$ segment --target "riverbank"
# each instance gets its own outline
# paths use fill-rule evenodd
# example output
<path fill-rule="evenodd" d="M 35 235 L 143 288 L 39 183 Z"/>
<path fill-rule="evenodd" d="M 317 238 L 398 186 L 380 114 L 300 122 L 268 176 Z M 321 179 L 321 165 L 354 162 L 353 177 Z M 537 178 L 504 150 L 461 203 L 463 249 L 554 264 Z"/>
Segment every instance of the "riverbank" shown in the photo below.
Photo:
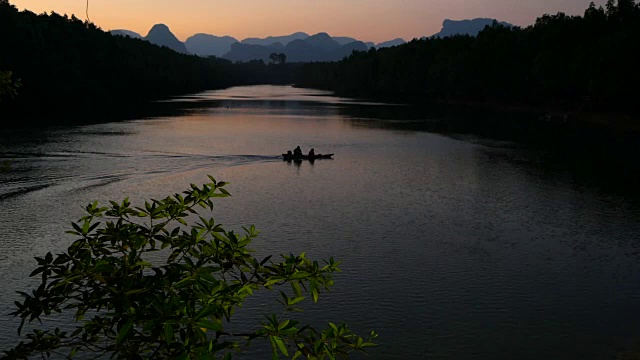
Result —
<path fill-rule="evenodd" d="M 206 104 L 188 101 L 190 94 L 176 94 L 177 98 L 163 97 L 155 99 L 126 99 L 118 95 L 105 99 L 80 99 L 76 102 L 71 101 L 63 104 L 50 103 L 45 101 L 29 106 L 25 104 L 13 104 L 4 108 L 0 107 L 1 120 L 0 126 L 11 129 L 32 128 L 42 128 L 54 126 L 62 126 L 87 125 L 106 122 L 131 120 L 135 119 L 172 116 L 178 116 L 205 106 L 215 107 L 215 104 Z"/>
<path fill-rule="evenodd" d="M 471 109 L 500 112 L 515 114 L 528 114 L 536 116 L 542 122 L 553 123 L 558 124 L 575 126 L 595 127 L 612 131 L 635 133 L 640 136 L 640 114 L 634 114 L 619 112 L 589 110 L 588 104 L 558 106 L 548 105 L 541 105 L 521 104 L 493 101 L 473 101 L 451 100 L 442 100 L 432 102 L 446 106 L 465 107 Z M 413 105 L 420 104 L 416 100 Z"/>

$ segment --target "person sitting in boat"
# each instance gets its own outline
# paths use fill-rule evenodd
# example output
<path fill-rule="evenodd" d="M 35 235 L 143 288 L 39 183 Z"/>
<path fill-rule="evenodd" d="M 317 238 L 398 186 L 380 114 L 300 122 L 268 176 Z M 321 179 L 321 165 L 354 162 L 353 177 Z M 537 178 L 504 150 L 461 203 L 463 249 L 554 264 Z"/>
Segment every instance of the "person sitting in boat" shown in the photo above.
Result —
<path fill-rule="evenodd" d="M 309 157 L 311 158 L 315 157 L 315 152 L 313 148 L 311 149 L 310 150 L 308 154 Z"/>
<path fill-rule="evenodd" d="M 300 147 L 301 146 L 297 146 L 294 150 L 293 153 L 293 155 L 297 157 L 301 157 L 302 155 L 302 151 Z"/>

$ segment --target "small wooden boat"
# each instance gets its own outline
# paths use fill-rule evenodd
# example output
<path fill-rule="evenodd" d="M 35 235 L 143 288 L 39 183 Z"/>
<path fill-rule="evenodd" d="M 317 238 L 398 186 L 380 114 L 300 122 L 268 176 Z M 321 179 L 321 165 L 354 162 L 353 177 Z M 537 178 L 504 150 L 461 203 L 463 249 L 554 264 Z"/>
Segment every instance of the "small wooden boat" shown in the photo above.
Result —
<path fill-rule="evenodd" d="M 283 160 L 287 161 L 304 160 L 310 160 L 327 159 L 331 159 L 334 154 L 317 154 L 313 156 L 305 155 L 298 156 L 285 154 L 282 154 L 283 158 Z"/>

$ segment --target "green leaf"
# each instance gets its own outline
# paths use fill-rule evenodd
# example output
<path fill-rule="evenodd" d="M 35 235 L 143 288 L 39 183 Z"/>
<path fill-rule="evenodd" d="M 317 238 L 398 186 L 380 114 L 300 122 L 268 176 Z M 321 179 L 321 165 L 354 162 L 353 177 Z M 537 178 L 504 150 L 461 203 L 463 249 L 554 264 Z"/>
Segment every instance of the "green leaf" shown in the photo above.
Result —
<path fill-rule="evenodd" d="M 88 233 L 90 225 L 90 223 L 89 221 L 85 221 L 82 228 L 82 234 L 84 235 Z"/>
<path fill-rule="evenodd" d="M 260 264 L 262 266 L 268 261 L 272 258 L 273 255 L 270 255 L 268 256 L 261 261 Z"/>
<path fill-rule="evenodd" d="M 301 297 L 302 295 L 302 294 L 299 282 L 295 281 L 292 281 L 291 284 L 293 290 L 296 297 Z"/>
<path fill-rule="evenodd" d="M 125 295 L 129 295 L 138 293 L 143 292 L 148 290 L 150 290 L 145 288 L 143 289 L 136 289 L 125 292 Z"/>
<path fill-rule="evenodd" d="M 41 267 L 36 269 L 28 276 L 31 277 L 32 277 L 46 270 L 46 268 L 45 267 Z"/>
<path fill-rule="evenodd" d="M 142 331 L 145 332 L 147 332 L 154 328 L 157 324 L 158 323 L 157 320 L 152 320 L 145 323 L 145 324 Z"/>
<path fill-rule="evenodd" d="M 311 275 L 307 272 L 299 271 L 290 276 L 290 279 L 294 280 L 299 280 L 304 279 L 309 277 Z"/>
<path fill-rule="evenodd" d="M 288 350 L 286 346 L 281 338 L 277 336 L 273 337 L 273 339 L 280 350 L 285 356 L 289 356 L 288 354 Z"/>
<path fill-rule="evenodd" d="M 164 329 L 164 334 L 167 345 L 171 344 L 173 340 L 173 334 L 174 336 L 173 328 L 172 324 L 168 323 L 165 323 L 163 327 Z"/>
<path fill-rule="evenodd" d="M 208 317 L 208 316 L 212 315 L 220 310 L 220 307 L 216 305 L 211 305 L 204 308 L 196 315 L 195 319 L 197 320 Z"/>
<path fill-rule="evenodd" d="M 199 327 L 204 328 L 211 330 L 218 331 L 223 331 L 223 326 L 221 321 L 214 321 L 206 319 L 203 319 L 196 322 L 196 323 Z"/>
<path fill-rule="evenodd" d="M 79 348 L 79 346 L 74 346 L 69 355 L 70 358 L 74 357 L 76 354 Z"/>
<path fill-rule="evenodd" d="M 287 320 L 283 322 L 278 325 L 278 330 L 282 330 L 284 328 L 288 325 L 289 325 L 290 321 L 291 320 Z"/>
<path fill-rule="evenodd" d="M 72 226 L 78 233 L 82 234 L 82 229 L 78 224 L 71 222 Z"/>
<path fill-rule="evenodd" d="M 329 326 L 333 329 L 336 335 L 339 333 L 337 326 L 334 323 L 330 322 L 329 321 Z"/>
<path fill-rule="evenodd" d="M 133 324 L 133 320 L 129 320 L 120 330 L 117 337 L 116 342 L 116 346 L 119 346 L 124 340 L 129 333 Z"/>
<path fill-rule="evenodd" d="M 295 297 L 297 298 L 289 299 L 288 304 L 289 305 L 291 306 L 296 304 L 305 299 L 305 297 Z"/>

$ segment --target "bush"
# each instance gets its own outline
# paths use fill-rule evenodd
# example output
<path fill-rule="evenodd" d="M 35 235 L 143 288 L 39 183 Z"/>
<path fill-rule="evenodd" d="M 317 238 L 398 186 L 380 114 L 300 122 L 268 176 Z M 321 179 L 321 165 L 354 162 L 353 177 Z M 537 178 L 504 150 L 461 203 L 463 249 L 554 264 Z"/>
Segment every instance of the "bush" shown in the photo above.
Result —
<path fill-rule="evenodd" d="M 13 74 L 9 71 L 0 71 L 0 101 L 5 97 L 9 98 L 13 97 L 17 95 L 17 90 L 21 85 L 19 80 L 12 80 Z"/>
<path fill-rule="evenodd" d="M 41 285 L 30 293 L 18 292 L 24 297 L 12 314 L 22 319 L 18 334 L 25 325 L 53 313 L 71 312 L 75 321 L 73 331 L 34 329 L 14 348 L 5 352 L 5 358 L 22 358 L 34 355 L 50 357 L 52 353 L 72 357 L 77 354 L 108 355 L 119 358 L 230 359 L 233 352 L 248 348 L 252 339 L 270 340 L 274 358 L 302 356 L 311 359 L 346 357 L 353 351 L 365 352 L 377 335 L 373 332 L 365 339 L 354 334 L 344 325 L 329 324 L 328 328 L 320 331 L 285 318 L 289 312 L 302 310 L 297 307 L 309 295 L 317 303 L 321 289 L 328 290 L 333 284 L 332 273 L 339 271 L 338 264 L 332 258 L 323 265 L 308 259 L 303 255 L 282 255 L 282 262 L 274 262 L 270 256 L 260 260 L 253 257 L 248 247 L 259 233 L 254 226 L 244 229 L 243 236 L 224 230 L 220 224 L 198 215 L 198 208 L 213 210 L 213 199 L 229 196 L 224 182 L 218 182 L 210 176 L 211 182 L 170 197 L 145 203 L 143 207 L 132 207 L 128 199 L 119 203 L 111 201 L 110 206 L 100 207 L 96 201 L 85 208 L 87 215 L 72 225 L 74 230 L 67 232 L 78 237 L 64 253 L 37 258 L 38 266 L 30 275 L 42 278 Z M 291 287 L 292 297 L 280 290 L 284 312 L 282 316 L 271 315 L 251 333 L 236 334 L 225 331 L 226 325 L 247 297 L 262 289 L 272 290 L 283 286 Z M 167 259 L 163 264 L 151 264 L 150 254 Z M 197 216 L 200 221 L 190 227 L 185 220 Z"/>

